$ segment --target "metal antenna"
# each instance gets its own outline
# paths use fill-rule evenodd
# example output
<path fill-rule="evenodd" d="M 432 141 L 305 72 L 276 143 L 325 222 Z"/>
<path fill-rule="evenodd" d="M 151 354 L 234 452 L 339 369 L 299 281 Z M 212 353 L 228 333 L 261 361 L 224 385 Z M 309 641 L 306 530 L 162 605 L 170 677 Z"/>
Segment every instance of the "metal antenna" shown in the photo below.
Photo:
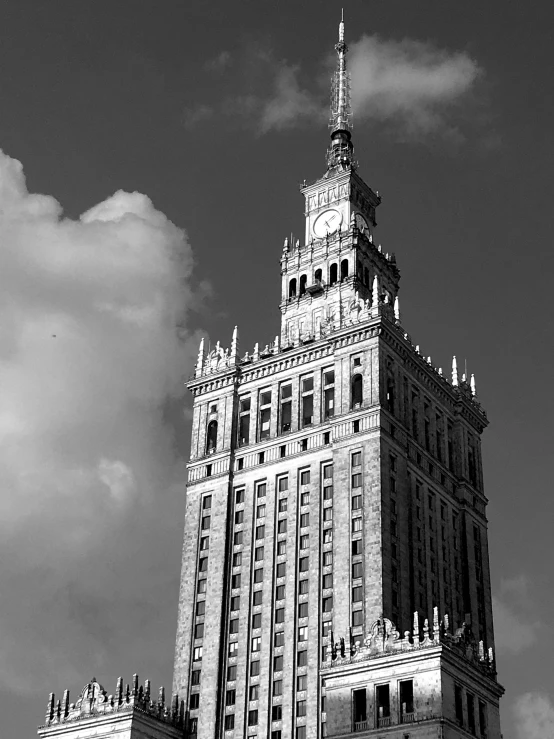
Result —
<path fill-rule="evenodd" d="M 337 54 L 337 67 L 332 79 L 330 128 L 331 132 L 331 145 L 327 154 L 327 160 L 328 168 L 336 167 L 347 168 L 353 166 L 353 146 L 351 142 L 351 127 L 350 77 L 346 65 L 346 55 L 348 48 L 345 39 L 344 11 L 342 11 L 339 26 L 339 39 L 335 47 Z"/>

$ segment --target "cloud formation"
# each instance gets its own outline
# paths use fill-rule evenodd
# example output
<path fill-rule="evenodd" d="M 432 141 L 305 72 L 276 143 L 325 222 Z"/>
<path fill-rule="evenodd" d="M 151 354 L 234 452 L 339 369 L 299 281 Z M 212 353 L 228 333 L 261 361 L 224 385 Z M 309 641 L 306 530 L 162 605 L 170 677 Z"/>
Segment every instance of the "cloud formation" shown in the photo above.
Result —
<path fill-rule="evenodd" d="M 197 342 L 186 330 L 187 310 L 194 296 L 191 287 L 192 253 L 184 232 L 158 211 L 144 194 L 119 191 L 75 219 L 64 218 L 60 204 L 51 196 L 29 193 L 21 163 L 0 152 L 0 475 L 0 589 L 4 596 L 0 624 L 0 684 L 22 692 L 42 688 L 56 676 L 68 683 L 83 680 L 82 669 L 99 671 L 111 652 L 131 648 L 145 619 L 157 623 L 157 603 L 162 601 L 167 540 L 180 538 L 181 521 L 176 513 L 183 473 L 175 451 L 173 430 L 164 420 L 164 408 L 183 396 L 182 378 L 189 374 Z M 115 626 L 133 619 L 132 635 Z M 143 578 L 150 578 L 147 592 L 143 592 Z"/>
<path fill-rule="evenodd" d="M 462 103 L 468 103 L 482 71 L 476 62 L 466 52 L 441 50 L 430 43 L 407 39 L 396 41 L 366 35 L 351 44 L 348 61 L 351 77 L 352 98 L 355 123 L 386 123 L 388 131 L 403 139 L 422 139 L 429 137 L 463 138 L 460 128 L 461 122 L 466 123 Z M 334 57 L 327 57 L 316 76 L 310 79 L 299 65 L 278 59 L 272 51 L 249 46 L 230 71 L 228 53 L 224 52 L 206 64 L 206 68 L 227 74 L 225 91 L 219 102 L 199 103 L 187 109 L 185 120 L 189 127 L 220 112 L 233 117 L 262 134 L 325 121 L 329 116 L 329 78 L 335 63 Z"/>
<path fill-rule="evenodd" d="M 554 736 L 554 704 L 551 698 L 546 695 L 537 693 L 528 693 L 521 696 L 516 700 L 513 710 L 518 739 L 543 739 Z"/>

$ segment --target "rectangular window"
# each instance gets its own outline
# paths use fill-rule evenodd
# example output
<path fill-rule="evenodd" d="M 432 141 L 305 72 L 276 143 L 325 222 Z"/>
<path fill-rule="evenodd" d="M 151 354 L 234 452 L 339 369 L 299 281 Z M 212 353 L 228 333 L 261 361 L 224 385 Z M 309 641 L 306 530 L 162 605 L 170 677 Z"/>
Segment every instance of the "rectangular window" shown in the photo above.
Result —
<path fill-rule="evenodd" d="M 263 581 L 263 568 L 259 568 L 254 570 L 254 583 L 259 583 Z"/>
<path fill-rule="evenodd" d="M 190 698 L 190 702 L 189 707 L 192 711 L 199 708 L 199 702 L 200 694 L 198 693 L 193 693 Z"/>
<path fill-rule="evenodd" d="M 209 549 L 209 538 L 210 537 L 206 536 L 205 537 L 201 537 L 200 544 L 200 549 L 201 551 L 205 551 Z"/>
<path fill-rule="evenodd" d="M 212 497 L 211 495 L 207 495 L 203 497 L 202 506 L 203 510 L 211 509 L 212 503 Z"/>
<path fill-rule="evenodd" d="M 279 500 L 279 504 L 278 508 L 279 512 L 286 512 L 288 507 L 288 499 L 286 498 L 282 498 Z"/>
<path fill-rule="evenodd" d="M 322 588 L 325 589 L 329 589 L 333 587 L 333 577 L 332 573 L 328 573 L 324 575 L 323 574 L 322 583 Z"/>
<path fill-rule="evenodd" d="M 258 637 L 253 637 L 251 641 L 251 651 L 254 652 L 260 651 L 261 645 L 261 637 L 256 636 Z"/>
<path fill-rule="evenodd" d="M 462 689 L 460 685 L 455 685 L 455 713 L 457 722 L 459 726 L 464 726 L 463 711 L 463 706 Z"/>
<path fill-rule="evenodd" d="M 352 454 L 352 467 L 357 467 L 361 465 L 361 452 L 356 452 Z"/>
<path fill-rule="evenodd" d="M 274 697 L 277 696 L 281 696 L 282 694 L 282 680 L 276 680 L 274 681 L 273 682 L 273 686 L 272 693 Z"/>
<path fill-rule="evenodd" d="M 362 517 L 360 516 L 358 517 L 353 519 L 352 522 L 352 531 L 353 533 L 358 532 L 362 530 Z"/>
<path fill-rule="evenodd" d="M 200 579 L 202 580 L 198 580 L 197 587 L 197 593 L 201 594 L 206 592 L 207 580 L 205 579 Z"/>
<path fill-rule="evenodd" d="M 303 557 L 299 559 L 299 570 L 300 572 L 304 572 L 308 571 L 309 567 L 309 557 Z"/>
<path fill-rule="evenodd" d="M 354 579 L 359 578 L 363 576 L 363 566 L 362 562 L 357 562 L 352 564 L 352 578 Z"/>
<path fill-rule="evenodd" d="M 305 506 L 309 505 L 310 499 L 310 492 L 306 492 L 301 494 L 301 506 Z"/>
<path fill-rule="evenodd" d="M 242 544 L 243 542 L 243 531 L 237 531 L 239 532 L 235 532 L 233 538 L 233 542 L 234 546 L 238 546 Z"/>
<path fill-rule="evenodd" d="M 297 709 L 296 713 L 297 717 L 302 717 L 306 716 L 306 710 L 307 702 L 304 700 L 299 700 L 301 701 L 297 701 Z"/>
<path fill-rule="evenodd" d="M 323 553 L 323 565 L 325 566 L 329 566 L 333 564 L 333 552 L 331 551 L 327 551 Z"/>
<path fill-rule="evenodd" d="M 307 618 L 309 610 L 307 602 L 301 602 L 299 605 L 298 613 L 298 617 L 301 618 Z"/>
<path fill-rule="evenodd" d="M 363 610 L 352 611 L 352 626 L 359 626 L 363 625 Z"/>
<path fill-rule="evenodd" d="M 252 617 L 252 627 L 253 629 L 257 629 L 261 628 L 262 622 L 262 618 L 261 613 L 254 613 Z"/>
<path fill-rule="evenodd" d="M 264 505 L 259 505 L 257 508 L 256 518 L 261 518 L 265 517 L 266 513 L 266 506 Z"/>
<path fill-rule="evenodd" d="M 273 662 L 273 668 L 274 672 L 279 672 L 283 670 L 283 667 L 284 659 L 282 655 L 278 655 L 274 657 Z"/>
<path fill-rule="evenodd" d="M 282 707 L 281 703 L 276 705 L 272 706 L 272 721 L 278 721 L 282 720 Z M 272 732 L 272 739 L 273 739 L 273 735 L 278 732 Z M 279 734 L 281 733 L 279 730 Z"/>
<path fill-rule="evenodd" d="M 229 657 L 236 657 L 238 653 L 238 643 L 239 642 L 235 641 L 229 643 Z"/>
<path fill-rule="evenodd" d="M 332 542 L 332 533 L 333 533 L 331 528 L 330 528 L 323 530 L 323 543 L 328 543 Z"/>
<path fill-rule="evenodd" d="M 362 601 L 363 597 L 363 590 L 362 586 L 357 586 L 353 588 L 352 589 L 352 602 L 358 602 Z"/>
<path fill-rule="evenodd" d="M 259 483 L 256 490 L 257 498 L 262 498 L 266 496 L 266 483 Z"/>
<path fill-rule="evenodd" d="M 284 577 L 286 573 L 286 563 L 282 562 L 277 564 L 276 571 L 276 576 L 277 578 Z"/>
<path fill-rule="evenodd" d="M 256 661 L 252 661 L 250 665 L 250 673 L 251 677 L 259 676 L 260 672 L 260 662 L 261 661 L 257 660 Z"/>
<path fill-rule="evenodd" d="M 300 517 L 300 528 L 304 528 L 309 526 L 309 513 L 302 513 Z"/>
<path fill-rule="evenodd" d="M 239 446 L 243 446 L 249 444 L 250 438 L 250 399 L 248 399 L 248 410 L 242 413 L 242 401 L 241 404 L 241 412 L 239 418 L 238 443 Z"/>
<path fill-rule="evenodd" d="M 199 670 L 193 670 L 191 676 L 191 685 L 198 685 L 200 684 L 201 676 L 201 671 Z"/>
<path fill-rule="evenodd" d="M 307 641 L 308 637 L 308 627 L 304 626 L 302 626 L 298 628 L 298 641 L 300 642 Z"/>
<path fill-rule="evenodd" d="M 242 563 L 242 552 L 237 552 L 233 554 L 233 558 L 232 563 L 233 563 L 233 567 L 240 567 Z"/>
<path fill-rule="evenodd" d="M 280 425 L 281 433 L 291 431 L 292 409 L 292 384 L 282 385 L 280 390 L 281 394 Z"/>
<path fill-rule="evenodd" d="M 208 559 L 209 558 L 205 557 L 199 560 L 199 572 L 206 572 L 208 568 Z"/>
<path fill-rule="evenodd" d="M 352 497 L 352 510 L 360 510 L 362 507 L 362 497 L 361 495 L 357 495 Z"/>
<path fill-rule="evenodd" d="M 236 575 L 232 575 L 232 587 L 233 589 L 238 588 L 240 588 L 241 582 L 241 575 L 239 574 L 234 574 Z"/>
<path fill-rule="evenodd" d="M 479 727 L 481 736 L 484 739 L 486 739 L 487 735 L 487 706 L 485 702 L 479 699 Z"/>
<path fill-rule="evenodd" d="M 248 726 L 253 726 L 258 724 L 258 710 L 256 709 L 254 710 L 249 710 L 248 715 Z"/>
<path fill-rule="evenodd" d="M 283 534 L 287 532 L 287 520 L 286 518 L 284 519 L 280 519 L 278 522 L 278 531 L 277 529 L 278 534 Z"/>
<path fill-rule="evenodd" d="M 299 585 L 298 586 L 299 590 L 299 594 L 307 594 L 309 591 L 309 581 L 308 579 L 304 579 L 299 581 Z"/>
<path fill-rule="evenodd" d="M 285 585 L 278 585 L 276 588 L 276 592 L 275 597 L 277 601 L 282 600 L 285 598 Z"/>
<path fill-rule="evenodd" d="M 196 718 L 191 718 L 189 721 L 189 731 L 190 735 L 196 735 L 197 733 L 198 719 Z"/>
<path fill-rule="evenodd" d="M 264 538 L 265 534 L 265 525 L 260 525 L 256 527 L 256 540 L 259 540 Z"/>
<path fill-rule="evenodd" d="M 326 465 L 323 470 L 323 476 L 324 480 L 332 480 L 333 476 L 333 466 L 331 465 Z"/>
<path fill-rule="evenodd" d="M 301 692 L 307 690 L 307 675 L 299 675 L 297 678 L 297 691 Z"/>
<path fill-rule="evenodd" d="M 228 706 L 235 705 L 236 699 L 236 689 L 226 690 L 226 706 Z"/>
<path fill-rule="evenodd" d="M 229 731 L 234 729 L 235 723 L 235 715 L 236 714 L 233 713 L 225 715 L 225 731 Z"/>
<path fill-rule="evenodd" d="M 378 724 L 379 726 L 381 720 L 390 716 L 390 693 L 389 684 L 384 685 L 380 685 L 376 687 L 376 705 Z"/>
<path fill-rule="evenodd" d="M 282 477 L 278 479 L 278 491 L 280 492 L 284 492 L 288 490 L 288 477 Z"/>
<path fill-rule="evenodd" d="M 307 549 L 309 546 L 309 534 L 305 534 L 300 537 L 300 549 Z"/>
<path fill-rule="evenodd" d="M 284 631 L 279 631 L 274 633 L 274 647 L 279 647 L 284 646 Z"/>
<path fill-rule="evenodd" d="M 310 472 L 309 470 L 305 470 L 301 472 L 300 479 L 300 484 L 302 485 L 306 485 L 310 484 Z"/>
<path fill-rule="evenodd" d="M 282 540 L 277 542 L 277 556 L 281 556 L 286 554 L 286 540 Z"/>
<path fill-rule="evenodd" d="M 300 667 L 307 666 L 307 662 L 308 662 L 307 658 L 308 654 L 306 649 L 303 650 L 298 652 L 297 655 L 297 666 Z"/>
<path fill-rule="evenodd" d="M 362 553 L 362 539 L 357 539 L 352 541 L 352 555 L 358 555 Z"/>
<path fill-rule="evenodd" d="M 271 739 L 282 739 L 282 731 L 280 730 L 275 730 L 271 732 Z"/>
<path fill-rule="evenodd" d="M 194 648 L 193 655 L 193 661 L 197 661 L 202 660 L 203 649 L 202 645 Z"/>
<path fill-rule="evenodd" d="M 414 710 L 413 679 L 399 682 L 399 692 L 400 704 L 401 720 L 405 720 L 407 714 L 413 714 Z"/>
<path fill-rule="evenodd" d="M 331 612 L 333 608 L 333 598 L 334 597 L 331 596 L 323 598 L 322 603 L 322 608 L 323 612 Z"/>
<path fill-rule="evenodd" d="M 211 516 L 207 515 L 205 515 L 202 519 L 202 521 L 201 526 L 202 530 L 206 530 L 210 528 L 211 520 Z"/>
<path fill-rule="evenodd" d="M 362 485 L 362 477 L 361 473 L 357 473 L 352 475 L 352 488 L 360 488 Z"/>
<path fill-rule="evenodd" d="M 300 725 L 302 726 L 297 726 L 296 731 L 296 739 L 306 739 L 307 735 L 306 725 Z"/>
<path fill-rule="evenodd" d="M 311 394 L 302 396 L 302 426 L 305 427 L 311 425 L 313 422 L 313 394 Z"/>
<path fill-rule="evenodd" d="M 333 517 L 333 510 L 332 506 L 330 506 L 323 509 L 323 520 L 324 522 L 331 521 Z"/>
<path fill-rule="evenodd" d="M 256 684 L 255 685 L 251 685 L 249 689 L 249 701 L 257 701 L 259 698 L 259 686 L 260 685 Z"/>
<path fill-rule="evenodd" d="M 285 612 L 285 608 L 277 608 L 275 611 L 275 623 L 277 624 L 284 623 Z"/>
<path fill-rule="evenodd" d="M 237 676 L 237 666 L 235 665 L 229 665 L 227 669 L 227 681 L 231 682 L 236 680 Z"/>
<path fill-rule="evenodd" d="M 468 729 L 471 734 L 475 734 L 476 732 L 475 716 L 474 709 L 474 697 L 471 693 L 467 693 L 467 703 L 468 725 Z"/>
<path fill-rule="evenodd" d="M 235 524 L 239 524 L 243 523 L 244 517 L 244 510 L 240 510 L 235 512 L 235 519 L 234 517 Z"/>
<path fill-rule="evenodd" d="M 234 634 L 238 633 L 239 629 L 239 620 L 240 619 L 236 618 L 235 619 L 231 619 L 229 623 L 229 633 Z"/>
<path fill-rule="evenodd" d="M 324 500 L 328 500 L 332 499 L 333 495 L 333 485 L 328 485 L 323 488 L 323 498 Z"/>
<path fill-rule="evenodd" d="M 367 705 L 366 688 L 353 690 L 352 696 L 353 700 L 353 720 L 355 725 L 361 722 L 365 722 L 367 719 Z"/>
<path fill-rule="evenodd" d="M 334 387 L 329 387 L 324 389 L 324 416 L 326 420 L 334 416 L 334 394 L 335 392 Z"/>

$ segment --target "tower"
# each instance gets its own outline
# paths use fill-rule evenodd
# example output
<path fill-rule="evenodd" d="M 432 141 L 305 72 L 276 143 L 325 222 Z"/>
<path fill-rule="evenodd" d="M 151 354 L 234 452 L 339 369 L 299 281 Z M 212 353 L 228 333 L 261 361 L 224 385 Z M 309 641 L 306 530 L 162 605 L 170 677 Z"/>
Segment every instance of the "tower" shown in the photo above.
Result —
<path fill-rule="evenodd" d="M 370 737 L 500 737 L 498 703 L 503 691 L 496 678 L 480 436 L 488 422 L 475 394 L 475 381 L 458 377 L 455 359 L 450 381 L 421 354 L 401 325 L 398 296 L 400 275 L 394 258 L 374 242 L 379 195 L 358 175 L 352 140 L 344 22 L 340 22 L 332 100 L 331 138 L 325 174 L 313 183 L 304 185 L 306 228 L 304 242 L 285 240 L 281 260 L 281 331 L 271 343 L 240 356 L 237 328 L 227 351 L 218 344 L 207 354 L 202 341 L 193 378 L 188 385 L 194 396 L 191 454 L 188 469 L 183 559 L 173 689 L 182 698 L 187 735 L 204 739 L 239 736 L 302 739 L 358 733 Z"/>

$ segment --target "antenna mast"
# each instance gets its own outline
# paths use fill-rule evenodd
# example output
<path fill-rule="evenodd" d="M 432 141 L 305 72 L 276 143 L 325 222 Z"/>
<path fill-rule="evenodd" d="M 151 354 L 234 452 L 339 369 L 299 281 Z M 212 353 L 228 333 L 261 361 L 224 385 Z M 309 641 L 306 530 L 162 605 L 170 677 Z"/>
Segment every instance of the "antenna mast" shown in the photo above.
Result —
<path fill-rule="evenodd" d="M 328 169 L 337 168 L 346 169 L 355 167 L 353 159 L 353 146 L 351 140 L 351 128 L 350 76 L 346 66 L 346 55 L 348 47 L 345 41 L 345 29 L 343 13 L 339 26 L 339 39 L 335 47 L 337 54 L 337 67 L 332 79 L 330 128 L 331 132 L 331 144 L 327 153 L 327 159 Z"/>

